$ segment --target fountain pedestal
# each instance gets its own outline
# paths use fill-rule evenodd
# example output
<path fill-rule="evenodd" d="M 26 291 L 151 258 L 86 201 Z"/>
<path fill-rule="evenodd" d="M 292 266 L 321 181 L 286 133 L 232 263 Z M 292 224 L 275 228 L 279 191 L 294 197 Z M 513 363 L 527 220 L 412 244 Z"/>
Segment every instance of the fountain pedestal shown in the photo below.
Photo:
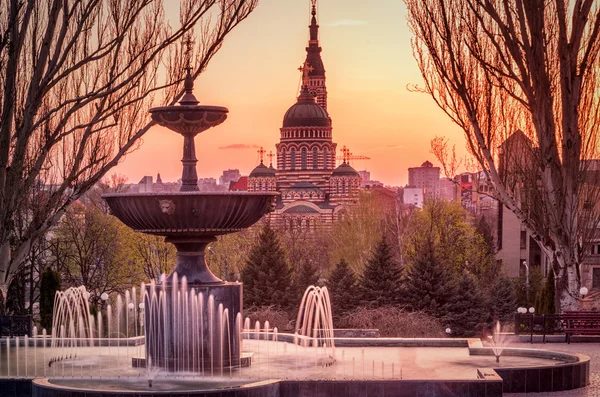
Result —
<path fill-rule="evenodd" d="M 182 283 L 173 284 L 167 281 L 164 285 L 148 286 L 145 305 L 152 305 L 154 300 L 154 308 L 151 315 L 145 318 L 146 330 L 146 365 L 163 368 L 172 371 L 199 372 L 218 376 L 224 368 L 241 366 L 241 317 L 236 321 L 237 314 L 242 312 L 242 284 L 235 282 L 223 283 L 219 285 L 189 285 L 183 288 Z"/>

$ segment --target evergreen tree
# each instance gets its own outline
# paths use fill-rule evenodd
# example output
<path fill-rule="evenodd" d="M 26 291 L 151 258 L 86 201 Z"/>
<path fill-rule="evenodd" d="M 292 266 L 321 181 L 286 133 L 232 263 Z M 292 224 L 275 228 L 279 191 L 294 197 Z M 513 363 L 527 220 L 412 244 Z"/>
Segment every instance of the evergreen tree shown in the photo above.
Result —
<path fill-rule="evenodd" d="M 58 272 L 54 271 L 48 266 L 41 276 L 40 287 L 40 326 L 51 333 L 53 311 L 56 292 L 60 290 L 61 288 L 60 276 Z"/>
<path fill-rule="evenodd" d="M 312 285 L 317 286 L 320 278 L 318 266 L 315 265 L 312 260 L 308 259 L 304 259 L 301 264 L 297 272 L 294 277 L 294 289 L 296 292 L 297 297 L 296 302 L 291 302 L 299 304 L 302 297 L 308 287 Z"/>
<path fill-rule="evenodd" d="M 543 314 L 555 314 L 556 311 L 555 306 L 555 284 L 554 273 L 551 268 L 547 276 L 543 290 L 543 294 L 541 298 L 540 313 Z"/>
<path fill-rule="evenodd" d="M 241 279 L 244 284 L 244 302 L 249 306 L 272 306 L 287 307 L 290 301 L 291 295 L 291 272 L 284 253 L 275 231 L 274 231 L 267 222 L 260 233 L 258 242 L 252 249 L 247 260 L 244 268 L 241 273 Z"/>
<path fill-rule="evenodd" d="M 403 289 L 402 270 L 395 260 L 390 246 L 383 237 L 377 245 L 366 265 L 361 280 L 361 298 L 367 303 L 377 306 L 382 306 L 395 304 L 401 301 Z"/>
<path fill-rule="evenodd" d="M 504 275 L 499 275 L 489 287 L 488 291 L 489 301 L 488 299 L 490 317 L 489 320 L 490 323 L 494 322 L 498 320 L 501 322 L 507 322 L 512 320 L 517 307 L 517 298 L 513 281 L 508 277 Z"/>
<path fill-rule="evenodd" d="M 456 293 L 456 279 L 447 265 L 438 261 L 435 255 L 434 249 L 432 244 L 423 244 L 421 248 L 415 252 L 415 256 L 407 274 L 406 287 L 406 292 L 404 298 L 404 303 L 408 304 L 414 311 L 422 310 L 439 318 L 444 318 L 451 304 Z"/>
<path fill-rule="evenodd" d="M 344 258 L 342 258 L 335 266 L 330 275 L 328 285 L 327 285 L 330 296 L 332 306 L 332 310 L 335 316 L 340 316 L 355 308 L 358 304 L 360 296 L 359 295 L 358 281 L 352 270 Z"/>
<path fill-rule="evenodd" d="M 466 271 L 463 271 L 458 280 L 456 294 L 454 295 L 447 314 L 446 320 L 452 331 L 453 335 L 468 337 L 476 335 L 485 325 L 488 314 L 487 302 L 475 277 Z"/>

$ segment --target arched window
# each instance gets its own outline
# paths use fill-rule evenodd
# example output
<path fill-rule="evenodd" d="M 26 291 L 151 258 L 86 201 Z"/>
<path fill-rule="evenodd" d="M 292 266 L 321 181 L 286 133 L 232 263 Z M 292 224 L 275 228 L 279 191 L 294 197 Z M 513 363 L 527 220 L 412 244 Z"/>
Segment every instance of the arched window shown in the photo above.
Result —
<path fill-rule="evenodd" d="M 347 183 L 345 179 L 342 183 L 342 194 L 345 194 L 346 193 L 346 189 Z"/>
<path fill-rule="evenodd" d="M 323 169 L 328 169 L 328 149 L 326 146 L 323 150 Z"/>
<path fill-rule="evenodd" d="M 296 168 L 296 149 L 294 148 L 293 147 L 290 151 L 290 160 L 291 166 L 289 167 L 293 170 L 297 169 Z"/>
<path fill-rule="evenodd" d="M 281 152 L 281 169 L 284 170 L 286 169 L 286 153 L 285 149 L 282 149 Z"/>
<path fill-rule="evenodd" d="M 308 169 L 307 168 L 307 150 L 305 147 L 301 149 L 301 168 L 304 170 Z"/>
<path fill-rule="evenodd" d="M 318 167 L 318 148 L 316 147 L 314 147 L 312 151 L 312 167 L 313 169 L 317 169 Z"/>

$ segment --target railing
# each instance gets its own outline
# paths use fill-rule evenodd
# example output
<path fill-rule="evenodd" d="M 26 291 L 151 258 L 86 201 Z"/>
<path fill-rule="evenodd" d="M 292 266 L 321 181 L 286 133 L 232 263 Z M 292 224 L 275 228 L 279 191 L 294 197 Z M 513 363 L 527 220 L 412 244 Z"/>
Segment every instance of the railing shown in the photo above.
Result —
<path fill-rule="evenodd" d="M 32 316 L 0 316 L 0 337 L 4 337 L 7 336 L 11 337 L 18 336 L 32 336 Z"/>
<path fill-rule="evenodd" d="M 559 314 L 548 314 L 550 315 L 542 314 L 527 314 L 515 313 L 515 318 L 514 335 L 526 334 L 530 334 L 530 342 L 533 342 L 533 335 L 543 335 L 543 342 L 545 342 L 545 336 L 558 333 L 563 333 L 563 329 L 562 316 Z"/>

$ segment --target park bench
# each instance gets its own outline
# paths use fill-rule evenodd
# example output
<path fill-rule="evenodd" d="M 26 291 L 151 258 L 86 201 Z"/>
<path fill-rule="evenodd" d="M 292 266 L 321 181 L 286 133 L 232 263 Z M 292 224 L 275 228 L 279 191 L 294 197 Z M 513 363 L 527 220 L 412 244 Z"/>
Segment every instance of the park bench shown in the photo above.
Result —
<path fill-rule="evenodd" d="M 562 313 L 561 317 L 566 338 L 566 342 L 570 344 L 571 335 L 600 335 L 600 312 L 580 311 L 569 311 Z"/>

